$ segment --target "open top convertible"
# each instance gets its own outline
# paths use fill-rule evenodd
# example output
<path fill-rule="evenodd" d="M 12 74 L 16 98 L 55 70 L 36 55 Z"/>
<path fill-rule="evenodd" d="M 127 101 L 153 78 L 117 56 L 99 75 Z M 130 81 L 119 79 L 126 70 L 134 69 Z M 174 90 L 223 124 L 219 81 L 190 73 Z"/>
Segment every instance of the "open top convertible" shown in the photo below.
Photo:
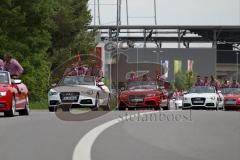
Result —
<path fill-rule="evenodd" d="M 183 100 L 183 109 L 223 109 L 224 106 L 223 101 L 224 103 L 224 98 L 220 91 L 217 91 L 215 87 L 207 86 L 195 86 L 197 87 L 192 87 L 188 93 L 184 95 Z"/>
<path fill-rule="evenodd" d="M 50 112 L 55 111 L 56 111 L 58 107 L 64 106 L 68 106 L 67 107 L 65 111 L 69 111 L 70 108 L 75 106 L 82 107 L 89 107 L 94 110 L 98 110 L 100 106 L 104 106 L 104 110 L 109 110 L 110 94 L 110 92 L 107 86 L 105 86 L 103 82 L 101 82 L 97 83 L 95 77 L 93 76 L 66 76 L 53 88 L 49 90 L 48 96 L 49 110 Z"/>
<path fill-rule="evenodd" d="M 154 81 L 135 81 L 133 82 L 129 82 L 127 85 L 126 89 L 120 93 L 119 100 L 119 110 L 131 109 L 144 108 L 151 108 L 156 109 L 156 110 L 161 108 L 166 109 L 168 109 L 168 95 L 167 91 L 163 88 L 159 87 L 159 85 Z"/>
<path fill-rule="evenodd" d="M 0 112 L 4 112 L 4 114 L 6 117 L 10 117 L 14 116 L 16 111 L 19 112 L 19 115 L 29 115 L 29 107 L 28 90 L 25 84 L 24 84 L 20 81 L 22 80 L 16 79 L 15 80 L 10 78 L 10 73 L 6 71 L 0 71 Z"/>

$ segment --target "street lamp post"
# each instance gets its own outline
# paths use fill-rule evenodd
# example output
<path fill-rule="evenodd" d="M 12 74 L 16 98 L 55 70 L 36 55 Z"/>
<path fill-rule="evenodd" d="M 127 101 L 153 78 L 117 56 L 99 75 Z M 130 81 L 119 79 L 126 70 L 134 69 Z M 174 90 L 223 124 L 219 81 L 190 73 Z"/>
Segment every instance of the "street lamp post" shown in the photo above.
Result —
<path fill-rule="evenodd" d="M 237 64 L 236 69 L 237 69 L 236 74 L 236 81 L 238 82 L 239 68 L 238 64 L 239 62 L 239 52 L 236 52 L 236 57 L 237 55 L 236 61 L 237 59 L 236 66 Z"/>

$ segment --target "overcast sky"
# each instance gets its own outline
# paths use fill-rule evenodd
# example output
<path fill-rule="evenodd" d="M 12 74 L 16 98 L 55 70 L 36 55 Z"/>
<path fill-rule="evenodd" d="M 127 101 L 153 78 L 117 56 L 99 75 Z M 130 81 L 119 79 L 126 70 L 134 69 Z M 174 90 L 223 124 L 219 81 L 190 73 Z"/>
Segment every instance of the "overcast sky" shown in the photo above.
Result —
<path fill-rule="evenodd" d="M 158 25 L 240 25 L 240 0 L 157 0 L 157 21 Z M 154 0 L 128 0 L 129 8 L 129 19 L 130 25 L 154 25 Z M 116 6 L 117 0 L 100 0 L 100 4 L 101 24 L 104 25 L 116 25 Z M 122 0 L 122 25 L 126 25 L 126 0 Z M 94 0 L 89 0 L 89 8 L 93 17 L 94 14 Z M 96 17 L 96 24 L 98 24 L 98 17 Z M 96 16 L 98 12 L 96 5 Z M 103 5 L 107 3 L 108 5 Z M 109 4 L 114 4 L 110 6 Z"/>

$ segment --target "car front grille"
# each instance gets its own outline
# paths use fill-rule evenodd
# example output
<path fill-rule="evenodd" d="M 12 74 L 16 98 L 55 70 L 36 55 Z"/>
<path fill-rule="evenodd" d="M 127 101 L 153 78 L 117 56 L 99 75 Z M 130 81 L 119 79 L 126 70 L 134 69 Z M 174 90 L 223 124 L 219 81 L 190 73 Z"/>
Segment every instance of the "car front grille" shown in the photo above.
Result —
<path fill-rule="evenodd" d="M 134 103 L 143 103 L 145 98 L 145 96 L 143 95 L 130 95 L 129 98 L 129 102 Z"/>
<path fill-rule="evenodd" d="M 78 102 L 78 101 L 80 94 L 79 92 L 61 92 L 60 94 L 60 98 L 63 103 L 67 103 Z"/>
<path fill-rule="evenodd" d="M 206 99 L 204 98 L 192 98 L 191 101 L 193 105 L 204 105 Z"/>

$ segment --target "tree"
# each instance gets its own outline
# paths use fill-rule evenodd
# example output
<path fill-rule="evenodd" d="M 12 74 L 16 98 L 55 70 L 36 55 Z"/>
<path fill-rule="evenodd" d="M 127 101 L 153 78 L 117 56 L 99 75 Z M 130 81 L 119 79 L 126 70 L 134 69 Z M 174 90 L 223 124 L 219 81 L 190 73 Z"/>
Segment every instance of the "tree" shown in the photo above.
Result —
<path fill-rule="evenodd" d="M 91 21 L 91 17 L 87 5 L 88 0 L 58 0 L 55 10 L 54 15 L 52 16 L 55 26 L 51 32 L 52 36 L 52 46 L 49 53 L 52 61 L 52 65 L 51 69 L 53 70 L 63 62 L 59 61 L 59 57 L 66 60 L 76 55 L 77 51 L 79 51 L 84 54 L 88 53 L 90 48 L 94 47 L 94 32 L 88 32 L 87 27 Z"/>
<path fill-rule="evenodd" d="M 38 100 L 46 98 L 46 93 L 48 81 L 50 61 L 48 60 L 46 52 L 51 45 L 51 34 L 49 33 L 52 23 L 49 15 L 53 14 L 52 13 L 52 0 L 38 0 L 34 1 L 24 0 L 3 0 L 0 4 L 0 52 L 2 57 L 5 52 L 11 52 L 16 59 L 24 66 L 25 73 L 22 77 L 23 80 L 27 85 L 30 91 L 30 96 L 31 100 Z"/>

